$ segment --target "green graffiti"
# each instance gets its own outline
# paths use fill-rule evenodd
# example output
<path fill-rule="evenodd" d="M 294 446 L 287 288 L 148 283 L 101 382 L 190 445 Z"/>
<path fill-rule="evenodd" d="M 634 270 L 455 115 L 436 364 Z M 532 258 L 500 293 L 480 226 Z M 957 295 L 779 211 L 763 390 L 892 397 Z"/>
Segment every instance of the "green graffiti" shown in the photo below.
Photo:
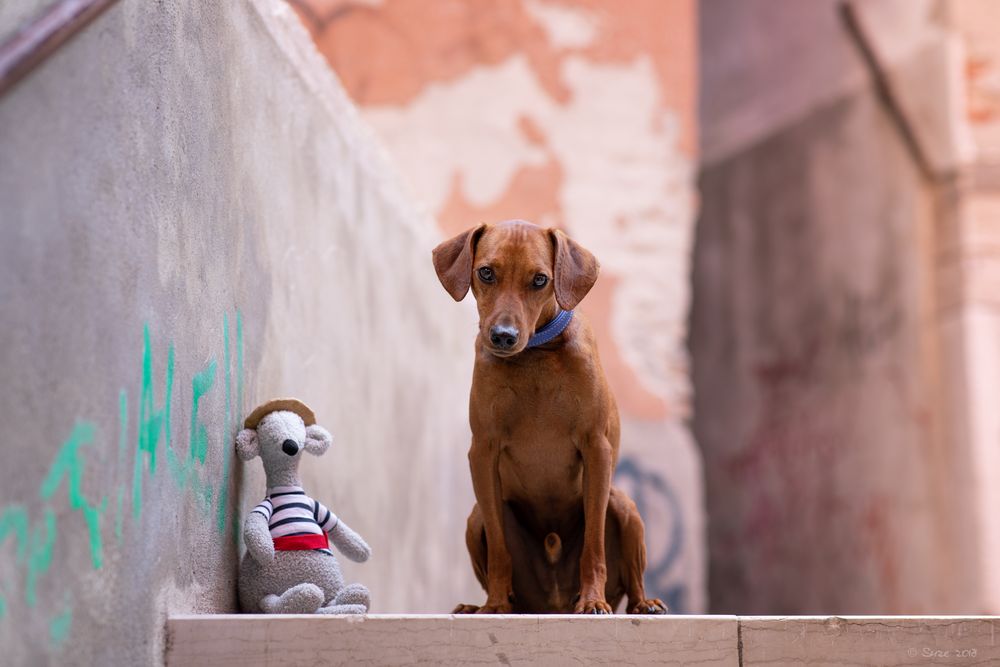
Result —
<path fill-rule="evenodd" d="M 228 314 L 224 314 L 223 323 L 224 352 L 225 404 L 225 410 L 222 431 L 222 451 L 223 456 L 222 473 L 219 491 L 219 500 L 217 508 L 217 527 L 220 533 L 225 530 L 226 508 L 228 497 L 229 473 L 230 464 L 231 436 L 230 426 L 231 418 L 231 371 Z"/>
<path fill-rule="evenodd" d="M 215 380 L 217 364 L 213 359 L 207 367 L 198 373 L 192 380 L 192 402 L 189 438 L 189 451 L 186 463 L 181 463 L 172 446 L 167 448 L 167 460 L 175 481 L 181 490 L 189 484 L 206 509 L 212 503 L 213 487 L 199 478 L 194 468 L 196 463 L 205 464 L 208 447 L 208 430 L 198 417 L 200 400 L 211 390 Z"/>
<path fill-rule="evenodd" d="M 46 508 L 44 515 L 44 523 L 40 526 L 35 526 L 31 532 L 29 543 L 29 550 L 28 569 L 25 584 L 25 601 L 31 607 L 37 602 L 36 585 L 38 577 L 49 569 L 51 565 L 56 535 L 56 515 L 52 509 Z M 40 533 L 44 528 L 44 538 Z"/>
<path fill-rule="evenodd" d="M 155 474 L 156 466 L 156 451 L 161 432 L 165 433 L 166 446 L 170 447 L 170 436 L 171 430 L 170 413 L 174 367 L 174 345 L 169 346 L 165 383 L 164 406 L 161 410 L 154 410 L 153 372 L 149 328 L 147 323 L 144 327 L 141 395 L 139 405 L 137 453 L 135 459 L 133 478 L 133 513 L 136 518 L 140 517 L 142 506 L 142 482 L 144 453 L 148 458 L 149 474 Z"/>
<path fill-rule="evenodd" d="M 102 559 L 102 543 L 100 531 L 100 518 L 106 506 L 106 497 L 97 505 L 91 504 L 84 496 L 82 490 L 82 477 L 85 465 L 81 458 L 80 449 L 92 442 L 96 426 L 89 422 L 78 422 L 74 427 L 69 438 L 61 447 L 40 489 L 40 495 L 43 500 L 50 500 L 61 485 L 63 479 L 68 478 L 68 495 L 71 509 L 81 511 L 88 528 L 92 564 L 95 569 L 101 568 Z"/>
<path fill-rule="evenodd" d="M 64 643 L 68 638 L 72 627 L 73 611 L 72 607 L 68 603 L 65 609 L 50 621 L 49 631 L 51 643 L 57 647 Z"/>
<path fill-rule="evenodd" d="M 24 573 L 23 588 L 25 602 L 28 607 L 36 607 L 40 581 L 52 568 L 59 527 L 56 500 L 59 490 L 65 487 L 70 510 L 81 513 L 87 527 L 91 565 L 96 570 L 101 568 L 104 557 L 102 518 L 107 516 L 108 496 L 95 502 L 83 494 L 83 477 L 92 455 L 87 457 L 88 447 L 97 450 L 93 443 L 97 430 L 93 422 L 80 420 L 59 448 L 40 487 L 41 516 L 31 520 L 26 505 L 14 504 L 0 508 L 0 545 L 13 539 L 18 570 Z M 192 408 L 190 424 L 190 447 L 187 457 L 179 457 L 172 447 L 171 413 L 176 351 L 172 343 L 168 348 L 161 404 L 157 404 L 154 386 L 154 368 L 150 329 L 147 323 L 143 329 L 142 378 L 137 410 L 135 452 L 132 468 L 131 502 L 135 519 L 140 517 L 143 504 L 143 477 L 155 477 L 160 439 L 164 440 L 167 465 L 180 489 L 190 488 L 205 509 L 211 508 L 215 487 L 198 474 L 208 459 L 209 435 L 201 403 L 215 387 L 218 365 L 214 359 L 192 378 Z M 225 410 L 222 423 L 222 467 L 218 489 L 217 526 L 224 533 L 227 519 L 232 519 L 233 538 L 238 542 L 240 534 L 238 508 L 229 513 L 228 491 L 232 473 L 232 433 L 234 413 L 243 410 L 244 390 L 244 338 L 242 313 L 237 310 L 235 316 L 235 398 L 233 394 L 233 364 L 228 313 L 223 315 Z M 119 392 L 117 460 L 113 497 L 115 506 L 114 533 L 119 545 L 123 543 L 126 509 L 129 429 L 129 399 L 127 391 L 123 389 Z M 49 619 L 49 636 L 53 646 L 60 646 L 70 638 L 74 611 L 72 601 L 68 594 L 63 610 Z M 10 616 L 9 595 L 13 589 L 0 585 L 0 620 Z"/>
<path fill-rule="evenodd" d="M 118 455 L 118 469 L 123 476 L 126 464 L 126 452 L 128 417 L 127 392 L 121 389 L 119 399 L 119 432 Z M 125 485 L 120 485 L 117 491 L 115 525 L 115 535 L 119 545 L 123 539 Z"/>
<path fill-rule="evenodd" d="M 206 459 L 208 447 L 208 435 L 206 426 L 198 420 L 199 403 L 202 397 L 210 391 L 214 384 L 217 366 L 216 362 L 212 360 L 207 367 L 196 375 L 192 381 L 192 402 L 190 426 L 190 443 L 189 458 L 192 460 L 196 459 L 203 465 Z"/>
<path fill-rule="evenodd" d="M 23 563 L 27 550 L 29 522 L 26 508 L 21 505 L 13 505 L 5 508 L 0 517 L 0 544 L 4 541 L 9 533 L 13 532 L 17 540 L 16 557 L 18 563 Z"/>

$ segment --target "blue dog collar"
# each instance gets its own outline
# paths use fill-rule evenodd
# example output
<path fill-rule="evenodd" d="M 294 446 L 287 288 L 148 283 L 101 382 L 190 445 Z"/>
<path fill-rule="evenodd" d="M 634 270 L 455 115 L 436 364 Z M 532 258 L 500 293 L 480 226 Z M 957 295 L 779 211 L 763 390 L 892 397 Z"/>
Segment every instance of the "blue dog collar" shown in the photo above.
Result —
<path fill-rule="evenodd" d="M 529 340 L 526 349 L 536 347 L 549 342 L 561 334 L 567 327 L 570 323 L 573 317 L 574 311 L 566 311 L 560 309 L 556 316 L 532 335 Z"/>

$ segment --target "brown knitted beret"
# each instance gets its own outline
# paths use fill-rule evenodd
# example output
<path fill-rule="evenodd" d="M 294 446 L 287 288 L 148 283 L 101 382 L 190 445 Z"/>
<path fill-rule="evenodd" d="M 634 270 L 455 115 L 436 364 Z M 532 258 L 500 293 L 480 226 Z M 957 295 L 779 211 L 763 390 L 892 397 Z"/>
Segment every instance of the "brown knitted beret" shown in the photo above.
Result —
<path fill-rule="evenodd" d="M 289 411 L 294 413 L 302 418 L 305 426 L 315 425 L 316 421 L 314 412 L 300 400 L 293 398 L 281 398 L 279 399 L 273 399 L 255 408 L 244 421 L 244 428 L 251 429 L 256 429 L 260 421 L 268 414 L 277 411 Z"/>

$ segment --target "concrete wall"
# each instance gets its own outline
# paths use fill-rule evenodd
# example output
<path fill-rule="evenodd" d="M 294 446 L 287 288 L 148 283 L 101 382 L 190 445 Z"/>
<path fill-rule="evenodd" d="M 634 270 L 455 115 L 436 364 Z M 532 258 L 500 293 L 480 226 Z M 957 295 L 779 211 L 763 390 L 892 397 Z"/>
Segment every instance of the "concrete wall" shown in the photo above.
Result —
<path fill-rule="evenodd" d="M 597 0 L 459 0 L 359 2 L 296 0 L 294 4 L 365 118 L 377 128 L 416 195 L 435 216 L 447 236 L 480 223 L 520 217 L 564 229 L 597 254 L 602 264 L 601 279 L 581 306 L 595 327 L 603 362 L 623 415 L 622 461 L 617 481 L 634 495 L 646 520 L 650 562 L 646 584 L 677 611 L 696 612 L 705 609 L 702 465 L 689 430 L 691 394 L 685 336 L 689 303 L 689 264 L 695 213 L 693 170 L 695 156 L 696 10 L 693 0 L 643 0 L 611 6 Z"/>
<path fill-rule="evenodd" d="M 874 90 L 871 76 L 833 1 L 809 3 L 713 0 L 702 4 L 702 132 L 712 151 L 701 173 L 702 215 L 698 227 L 691 340 L 696 397 L 695 434 L 705 453 L 709 502 L 712 609 L 730 613 L 976 613 L 986 608 L 981 591 L 987 561 L 981 561 L 977 473 L 959 406 L 968 383 L 956 373 L 954 337 L 949 331 L 947 235 L 954 219 L 956 193 L 948 173 L 964 153 L 962 128 L 953 115 L 957 61 L 937 3 L 880 1 L 854 3 L 906 122 L 901 124 Z M 905 124 L 914 133 L 917 149 L 907 140 Z M 786 113 L 772 112 L 781 100 Z"/>
<path fill-rule="evenodd" d="M 371 586 L 376 611 L 446 611 L 474 589 L 453 575 L 466 562 L 461 528 L 471 497 L 464 454 L 468 439 L 463 404 L 471 372 L 467 343 L 476 329 L 472 310 L 451 304 L 430 269 L 429 252 L 440 236 L 409 205 L 374 142 L 289 8 L 280 1 L 151 3 L 123 0 L 0 101 L 0 304 L 0 372 L 7 397 L 0 409 L 6 428 L 0 472 L 0 643 L 4 664 L 152 664 L 162 656 L 165 613 L 233 610 L 241 518 L 264 493 L 260 464 L 234 462 L 232 439 L 248 409 L 270 397 L 293 394 L 310 403 L 336 440 L 325 458 L 304 461 L 306 486 L 369 540 L 376 554 L 367 565 L 347 567 L 350 576 Z"/>

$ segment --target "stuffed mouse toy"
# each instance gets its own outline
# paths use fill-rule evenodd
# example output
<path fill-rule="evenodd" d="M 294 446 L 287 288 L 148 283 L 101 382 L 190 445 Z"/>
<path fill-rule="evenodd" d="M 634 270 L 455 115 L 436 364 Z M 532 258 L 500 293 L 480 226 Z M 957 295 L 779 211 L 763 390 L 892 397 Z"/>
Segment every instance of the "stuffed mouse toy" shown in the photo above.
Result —
<path fill-rule="evenodd" d="M 298 467 L 303 451 L 319 457 L 328 449 L 332 441 L 330 433 L 316 424 L 313 411 L 297 399 L 276 399 L 259 406 L 247 418 L 236 440 L 237 455 L 246 462 L 260 455 L 266 475 L 267 497 L 251 511 L 244 524 L 244 538 L 247 548 L 241 563 L 239 577 L 240 604 L 244 612 L 300 614 L 313 613 L 338 614 L 364 614 L 370 606 L 369 590 L 361 584 L 345 585 L 339 565 L 329 546 L 330 541 L 345 556 L 355 562 L 365 562 L 372 552 L 364 540 L 321 503 L 305 494 L 298 476 Z"/>

